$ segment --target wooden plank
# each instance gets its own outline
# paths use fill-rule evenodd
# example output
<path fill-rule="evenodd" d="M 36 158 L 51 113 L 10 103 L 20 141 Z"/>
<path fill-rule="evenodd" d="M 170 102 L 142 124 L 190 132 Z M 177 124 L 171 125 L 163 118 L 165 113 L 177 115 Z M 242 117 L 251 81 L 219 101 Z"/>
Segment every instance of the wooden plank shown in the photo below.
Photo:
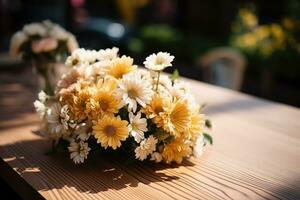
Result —
<path fill-rule="evenodd" d="M 16 181 L 23 179 L 40 194 L 47 199 L 165 199 L 300 199 L 300 109 L 259 99 L 221 88 L 194 81 L 188 80 L 192 90 L 199 102 L 208 102 L 206 111 L 216 126 L 213 133 L 215 145 L 207 148 L 203 156 L 199 159 L 192 158 L 181 165 L 144 164 L 138 163 L 129 166 L 109 158 L 100 158 L 96 161 L 91 161 L 84 165 L 75 166 L 69 158 L 62 155 L 56 156 L 46 154 L 50 148 L 49 142 L 31 133 L 38 125 L 38 120 L 31 107 L 32 95 L 22 95 L 23 101 L 16 104 L 16 109 L 12 104 L 10 109 L 1 109 L 0 113 L 2 116 L 9 112 L 12 117 L 6 116 L 1 118 L 0 127 L 0 156 L 18 175 Z M 29 108 L 22 112 L 22 102 Z M 3 169 L 0 173 L 3 177 Z M 32 199 L 36 197 L 33 193 Z"/>

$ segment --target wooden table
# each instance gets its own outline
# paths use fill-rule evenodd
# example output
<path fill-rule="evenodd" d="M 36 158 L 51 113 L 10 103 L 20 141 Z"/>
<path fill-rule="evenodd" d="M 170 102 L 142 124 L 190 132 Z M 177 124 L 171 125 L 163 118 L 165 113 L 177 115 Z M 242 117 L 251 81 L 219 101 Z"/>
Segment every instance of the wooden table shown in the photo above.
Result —
<path fill-rule="evenodd" d="M 41 198 L 52 199 L 189 199 L 300 199 L 300 109 L 259 99 L 232 91 L 194 81 L 189 80 L 193 92 L 199 101 L 208 103 L 206 112 L 215 124 L 213 133 L 214 145 L 207 148 L 203 156 L 199 159 L 192 158 L 189 162 L 184 162 L 182 166 L 172 166 L 149 164 L 143 165 L 139 163 L 130 166 L 100 157 L 97 162 L 83 165 L 75 166 L 68 157 L 47 155 L 50 148 L 49 142 L 30 132 L 37 128 L 39 120 L 33 112 L 32 103 L 34 98 L 32 92 L 27 91 L 24 86 L 16 84 L 1 85 L 0 94 L 1 115 L 0 130 L 0 155 L 2 159 L 0 169 L 0 175 L 23 197 L 29 199 Z"/>

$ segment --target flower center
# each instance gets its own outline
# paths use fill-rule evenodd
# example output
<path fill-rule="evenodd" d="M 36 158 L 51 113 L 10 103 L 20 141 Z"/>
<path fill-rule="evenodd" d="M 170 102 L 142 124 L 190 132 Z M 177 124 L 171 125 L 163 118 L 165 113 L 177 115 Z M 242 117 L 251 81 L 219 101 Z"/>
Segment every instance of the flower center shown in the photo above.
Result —
<path fill-rule="evenodd" d="M 105 134 L 109 136 L 112 136 L 116 134 L 116 128 L 115 127 L 111 125 L 107 125 L 104 129 Z"/>
<path fill-rule="evenodd" d="M 138 93 L 136 89 L 132 88 L 128 90 L 128 94 L 129 98 L 133 99 L 137 97 L 138 95 Z"/>
<path fill-rule="evenodd" d="M 164 62 L 165 61 L 161 58 L 159 56 L 156 60 L 156 64 L 159 65 L 163 64 Z"/>
<path fill-rule="evenodd" d="M 101 109 L 104 111 L 106 111 L 107 110 L 109 106 L 109 102 L 106 100 L 100 100 L 100 103 L 99 101 Z"/>
<path fill-rule="evenodd" d="M 157 114 L 160 114 L 158 113 L 163 112 L 163 108 L 161 106 L 157 106 L 154 108 L 154 112 Z"/>

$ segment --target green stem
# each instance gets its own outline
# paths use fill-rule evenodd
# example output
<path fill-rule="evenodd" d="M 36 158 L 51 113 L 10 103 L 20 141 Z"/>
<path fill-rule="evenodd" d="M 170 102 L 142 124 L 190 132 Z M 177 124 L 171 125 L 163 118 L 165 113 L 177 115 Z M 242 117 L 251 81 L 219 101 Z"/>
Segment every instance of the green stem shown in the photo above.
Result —
<path fill-rule="evenodd" d="M 160 71 L 157 72 L 158 74 L 156 86 L 156 91 L 158 91 L 159 80 L 160 76 Z"/>

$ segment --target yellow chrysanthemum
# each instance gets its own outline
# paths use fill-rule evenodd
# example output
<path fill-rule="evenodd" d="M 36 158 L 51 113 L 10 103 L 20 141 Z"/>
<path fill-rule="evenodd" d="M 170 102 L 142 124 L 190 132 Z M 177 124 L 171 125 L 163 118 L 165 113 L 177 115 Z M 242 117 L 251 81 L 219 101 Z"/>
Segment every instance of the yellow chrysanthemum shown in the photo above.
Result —
<path fill-rule="evenodd" d="M 132 71 L 136 68 L 133 64 L 133 59 L 129 57 L 125 56 L 120 57 L 122 58 L 117 58 L 112 62 L 112 66 L 108 67 L 107 72 L 107 74 L 112 76 L 117 79 L 123 78 L 122 77 L 122 76 Z"/>
<path fill-rule="evenodd" d="M 185 142 L 184 137 L 182 136 L 178 138 L 177 138 L 169 144 L 165 145 L 162 151 L 162 156 L 166 163 L 170 163 L 173 161 L 174 161 L 179 164 L 182 162 L 183 158 L 189 156 L 192 152 L 192 150 L 189 144 L 190 143 Z"/>
<path fill-rule="evenodd" d="M 103 80 L 100 80 L 96 85 L 96 86 L 90 88 L 91 94 L 92 92 L 91 99 L 88 105 L 87 106 L 88 110 L 91 110 L 87 113 L 90 113 L 89 118 L 92 119 L 96 119 L 99 117 L 106 115 L 110 115 L 118 112 L 118 110 L 120 103 L 121 99 L 116 97 L 115 92 L 116 87 L 117 85 L 115 80 L 113 79 L 107 79 Z"/>
<path fill-rule="evenodd" d="M 101 143 L 101 147 L 107 148 L 108 146 L 113 148 L 114 150 L 121 146 L 121 141 L 125 141 L 129 134 L 128 127 L 127 128 L 128 122 L 125 120 L 121 120 L 121 117 L 105 116 L 103 118 L 98 120 L 99 121 L 94 122 L 93 131 L 93 133 L 96 139 L 97 139 L 97 143 Z"/>
<path fill-rule="evenodd" d="M 203 130 L 205 123 L 204 115 L 199 113 L 199 109 L 197 108 L 196 108 L 192 110 L 191 119 L 191 121 L 189 127 L 189 137 L 191 140 L 191 141 L 195 142 L 198 137 L 203 131 Z"/>
<path fill-rule="evenodd" d="M 167 131 L 174 135 L 175 137 L 179 137 L 180 136 L 188 130 L 188 127 L 191 120 L 191 113 L 190 113 L 187 101 L 182 100 L 178 100 L 176 101 L 171 103 L 167 106 L 166 111 L 162 116 L 164 121 L 163 128 Z"/>
<path fill-rule="evenodd" d="M 162 97 L 160 95 L 156 94 L 154 94 L 149 104 L 144 108 L 142 108 L 142 112 L 146 114 L 147 118 L 152 119 L 155 124 L 157 124 L 158 127 L 162 127 L 163 125 L 163 120 L 161 116 L 160 118 L 160 113 L 164 112 L 164 101 Z"/>
<path fill-rule="evenodd" d="M 70 96 L 67 103 L 74 118 L 76 120 L 80 121 L 85 119 L 88 115 L 89 109 L 88 111 L 87 106 L 91 98 L 91 95 L 88 89 L 81 89 L 83 90 L 79 90 L 77 94 L 71 95 Z"/>

